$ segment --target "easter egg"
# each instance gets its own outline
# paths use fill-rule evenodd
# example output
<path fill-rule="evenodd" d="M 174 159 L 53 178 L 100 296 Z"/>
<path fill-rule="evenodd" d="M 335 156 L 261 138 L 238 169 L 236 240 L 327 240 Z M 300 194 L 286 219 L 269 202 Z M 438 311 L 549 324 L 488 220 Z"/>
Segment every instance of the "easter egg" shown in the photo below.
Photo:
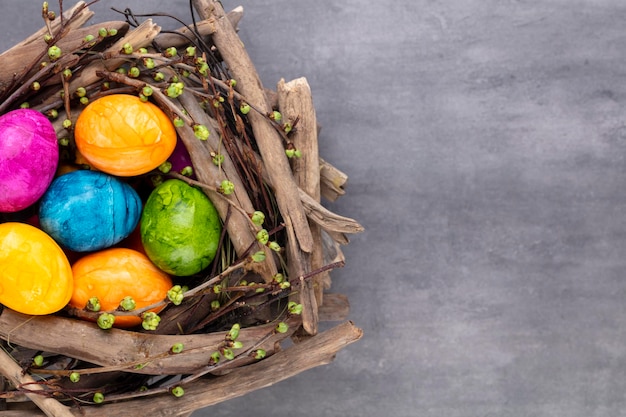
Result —
<path fill-rule="evenodd" d="M 188 276 L 199 272 L 208 266 L 215 257 L 220 238 L 222 228 L 218 212 L 209 199 L 203 192 L 178 179 L 172 179 L 164 182 L 154 189 L 145 204 L 140 223 L 141 238 L 146 254 L 159 268 L 170 274 L 180 276 Z"/>
<path fill-rule="evenodd" d="M 136 96 L 121 94 L 113 94 L 98 99 L 90 103 L 81 113 L 76 122 L 74 132 L 76 145 L 81 155 L 96 169 L 117 176 L 134 176 L 146 173 L 156 168 L 166 161 L 174 149 L 177 141 L 176 132 L 173 124 L 161 109 L 149 102 L 143 102 Z"/>
<path fill-rule="evenodd" d="M 90 299 L 95 296 L 98 300 L 102 311 L 109 311 L 117 309 L 122 299 L 129 296 L 135 301 L 137 309 L 149 306 L 165 299 L 169 290 L 172 286 L 172 281 L 168 275 L 153 265 L 151 261 L 144 255 L 134 250 L 125 248 L 111 248 L 89 254 L 76 261 L 72 267 L 74 279 L 74 285 L 69 306 L 79 309 L 84 309 Z M 116 316 L 114 327 L 128 327 L 140 324 L 142 320 L 136 316 Z M 159 308 L 151 311 L 159 312 Z"/>
<path fill-rule="evenodd" d="M 58 164 L 59 152 L 55 130 L 50 121 L 43 115 L 35 110 L 27 109 L 18 109 L 0 116 L 0 212 L 15 212 L 23 209 L 35 203 L 43 194 L 53 179 Z"/>
<path fill-rule="evenodd" d="M 57 243 L 43 231 L 35 227 L 24 223 L 10 222 L 0 224 L 0 303 L 11 309 L 24 314 L 37 315 L 51 314 L 62 309 L 69 302 L 73 289 L 73 281 L 71 267 L 64 253 Z"/>
<path fill-rule="evenodd" d="M 39 210 L 39 219 L 41 227 L 61 245 L 73 251 L 81 252 L 99 250 L 116 244 L 128 236 L 137 225 L 140 217 L 142 204 L 139 196 L 134 189 L 117 178 L 101 172 L 85 170 L 80 170 L 64 174 L 53 181 L 41 200 Z"/>

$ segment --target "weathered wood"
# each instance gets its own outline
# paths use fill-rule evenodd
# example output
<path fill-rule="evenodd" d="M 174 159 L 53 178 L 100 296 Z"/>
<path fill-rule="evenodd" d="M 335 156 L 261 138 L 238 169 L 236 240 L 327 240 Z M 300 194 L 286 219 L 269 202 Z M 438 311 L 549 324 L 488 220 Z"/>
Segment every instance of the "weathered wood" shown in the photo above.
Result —
<path fill-rule="evenodd" d="M 344 187 L 349 177 L 344 173 L 320 157 L 321 192 L 323 197 L 330 201 L 334 201 L 345 194 Z"/>
<path fill-rule="evenodd" d="M 298 158 L 292 158 L 291 165 L 295 181 L 299 188 L 316 201 L 320 201 L 319 151 L 317 133 L 317 118 L 310 87 L 305 77 L 286 82 L 282 78 L 277 86 L 279 109 L 285 121 L 293 124 L 297 121 L 296 129 L 291 133 L 290 139 L 294 146 L 302 155 Z M 324 272 L 308 280 L 301 282 L 299 296 L 300 302 L 303 306 L 303 327 L 310 334 L 316 334 L 318 325 L 318 305 L 322 305 L 324 282 L 330 284 L 330 276 L 328 272 Z M 321 239 L 321 231 L 319 225 L 308 221 L 313 241 L 313 249 L 308 257 L 305 273 L 323 267 L 323 257 Z M 306 261 L 302 256 L 294 262 L 301 263 Z"/>
<path fill-rule="evenodd" d="M 273 125 L 268 121 L 267 116 L 272 110 L 268 102 L 260 79 L 254 65 L 220 3 L 216 1 L 193 1 L 198 13 L 205 19 L 209 19 L 215 24 L 216 30 L 212 37 L 213 41 L 237 83 L 237 89 L 257 111 L 251 111 L 248 116 L 258 145 L 269 175 L 272 180 L 276 200 L 283 217 L 291 219 L 297 241 L 298 249 L 306 253 L 310 253 L 313 246 L 313 241 L 304 211 L 297 192 L 297 186 L 293 178 L 289 164 L 285 154 L 281 138 Z"/>
<path fill-rule="evenodd" d="M 44 35 L 48 32 L 48 28 L 45 26 L 38 31 L 6 51 L 0 54 L 0 62 L 2 62 L 2 71 L 0 71 L 0 91 L 4 90 L 12 81 L 37 64 L 36 59 L 46 52 L 49 46 L 43 39 Z M 64 13 L 64 19 L 68 19 L 72 16 L 74 16 L 73 20 L 67 26 L 68 33 L 78 32 L 80 27 L 82 27 L 94 14 L 86 5 L 85 1 L 80 1 L 73 7 Z M 56 19 L 50 23 L 50 27 L 55 33 L 60 29 L 61 19 Z M 60 47 L 67 48 L 70 43 L 76 43 L 72 38 L 67 38 L 73 40 L 67 41 L 64 39 L 59 42 Z"/>
<path fill-rule="evenodd" d="M 48 352 L 61 354 L 115 370 L 152 375 L 181 374 L 193 373 L 207 364 L 211 356 L 225 340 L 226 332 L 192 335 L 157 335 L 119 329 L 101 330 L 96 324 L 83 321 L 55 316 L 27 316 L 5 308 L 0 317 L 0 337 L 10 343 Z M 238 339 L 248 348 L 272 332 L 275 324 L 270 324 L 242 329 Z M 289 336 L 289 334 L 275 334 L 268 338 L 261 347 L 269 352 L 273 351 L 275 343 Z M 185 347 L 184 351 L 176 355 L 167 354 L 175 343 L 183 343 Z M 290 328 L 296 328 L 300 319 L 294 317 L 289 320 Z M 68 334 L 73 336 L 68 341 Z"/>
<path fill-rule="evenodd" d="M 0 348 L 0 371 L 13 385 L 18 386 L 24 384 L 28 384 L 28 389 L 36 392 L 32 393 L 26 393 L 27 397 L 41 409 L 46 416 L 51 417 L 72 417 L 73 415 L 69 408 L 59 402 L 55 399 L 37 393 L 37 391 L 44 391 L 44 388 L 36 384 L 34 379 L 30 375 L 22 373 L 22 368 L 14 361 L 12 357 Z M 4 415 L 5 411 L 1 411 L 0 415 Z"/>

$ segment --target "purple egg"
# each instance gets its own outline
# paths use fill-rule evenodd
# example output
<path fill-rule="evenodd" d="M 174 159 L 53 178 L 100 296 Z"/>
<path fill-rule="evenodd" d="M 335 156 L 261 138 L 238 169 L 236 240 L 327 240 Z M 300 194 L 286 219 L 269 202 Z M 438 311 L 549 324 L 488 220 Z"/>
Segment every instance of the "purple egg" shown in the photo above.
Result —
<path fill-rule="evenodd" d="M 0 212 L 15 212 L 26 208 L 36 202 L 44 193 L 52 181 L 57 168 L 59 153 L 55 130 L 48 118 L 39 112 L 29 109 L 18 109 L 0 116 Z"/>

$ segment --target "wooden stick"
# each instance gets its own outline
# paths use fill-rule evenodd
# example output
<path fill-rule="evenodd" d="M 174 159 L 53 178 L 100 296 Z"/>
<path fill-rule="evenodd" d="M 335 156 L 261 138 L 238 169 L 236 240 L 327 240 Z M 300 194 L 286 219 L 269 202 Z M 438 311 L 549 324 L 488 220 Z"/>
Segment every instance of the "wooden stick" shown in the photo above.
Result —
<path fill-rule="evenodd" d="M 175 398 L 170 394 L 166 394 L 123 402 L 107 404 L 102 407 L 83 407 L 82 411 L 74 410 L 75 416 L 94 417 L 106 417 L 120 415 L 149 415 L 153 417 L 174 417 L 241 396 L 253 391 L 269 386 L 315 367 L 331 363 L 339 350 L 360 339 L 364 333 L 351 322 L 343 323 L 256 363 L 236 369 L 225 375 L 214 379 L 203 379 L 195 381 L 192 386 L 184 387 L 186 393 L 182 399 Z"/>
<path fill-rule="evenodd" d="M 46 51 L 49 46 L 44 42 L 43 37 L 48 31 L 48 27 L 42 27 L 41 29 L 22 41 L 0 55 L 0 60 L 3 64 L 3 69 L 0 73 L 0 91 L 10 84 L 16 78 L 29 68 L 36 67 L 35 59 Z M 65 19 L 69 19 L 75 13 L 77 13 L 73 21 L 69 24 L 67 29 L 71 32 L 79 28 L 83 25 L 95 14 L 87 8 L 84 1 L 80 1 L 71 9 L 64 13 Z M 51 28 L 55 31 L 59 29 L 61 23 L 61 19 L 55 19 L 51 24 Z"/>
<path fill-rule="evenodd" d="M 269 122 L 266 115 L 273 111 L 268 102 L 261 81 L 252 61 L 227 16 L 220 2 L 212 0 L 194 0 L 194 5 L 199 14 L 205 19 L 212 19 L 216 29 L 212 39 L 233 76 L 237 81 L 237 89 L 251 104 L 265 114 L 260 114 L 254 111 L 250 112 L 248 116 L 258 145 L 269 175 L 271 177 L 278 206 L 283 217 L 291 219 L 298 245 L 298 249 L 306 253 L 311 253 L 313 246 L 313 241 L 305 213 L 299 198 L 296 184 L 283 148 L 282 139 L 273 126 Z"/>
<path fill-rule="evenodd" d="M 12 357 L 0 348 L 0 371 L 13 385 L 18 386 L 28 383 L 28 389 L 34 391 L 41 391 L 43 394 L 35 393 L 27 393 L 26 396 L 41 409 L 46 416 L 51 417 L 72 417 L 74 416 L 68 407 L 62 404 L 55 399 L 47 396 L 44 392 L 44 388 L 34 382 L 37 382 L 28 374 L 24 374 L 21 367 L 14 361 Z"/>
<path fill-rule="evenodd" d="M 53 316 L 27 316 L 5 308 L 0 317 L 0 337 L 10 343 L 43 351 L 61 354 L 115 370 L 152 375 L 165 375 L 190 374 L 208 363 L 211 355 L 224 341 L 226 332 L 190 335 L 157 335 L 119 329 L 101 330 L 95 323 Z M 245 328 L 240 331 L 239 339 L 246 346 L 250 346 L 274 329 L 275 323 Z M 267 340 L 262 347 L 269 352 L 273 351 L 274 344 L 289 336 L 278 333 Z M 169 350 L 176 343 L 183 343 L 185 347 L 184 351 L 176 355 L 169 355 Z M 290 327 L 298 327 L 300 319 L 296 316 L 289 321 Z M 72 340 L 68 341 L 68 335 L 73 335 Z M 135 368 L 138 364 L 143 366 Z"/>
<path fill-rule="evenodd" d="M 293 123 L 297 120 L 297 129 L 291 134 L 290 139 L 297 150 L 301 152 L 301 157 L 292 159 L 291 164 L 295 181 L 301 190 L 316 201 L 320 201 L 320 186 L 319 153 L 317 133 L 317 120 L 311 92 L 308 82 L 304 77 L 288 82 L 281 78 L 277 86 L 279 108 L 284 120 Z M 330 276 L 327 271 L 309 280 L 302 281 L 299 292 L 299 298 L 303 308 L 303 327 L 310 334 L 316 334 L 318 326 L 318 305 L 322 305 L 323 289 L 323 283 L 330 285 Z M 307 259 L 297 253 L 293 254 L 296 258 L 290 265 L 305 262 L 304 271 L 291 271 L 299 276 L 312 270 L 316 270 L 323 266 L 323 257 L 321 239 L 321 231 L 319 225 L 309 222 L 309 226 L 313 242 L 313 249 Z"/>

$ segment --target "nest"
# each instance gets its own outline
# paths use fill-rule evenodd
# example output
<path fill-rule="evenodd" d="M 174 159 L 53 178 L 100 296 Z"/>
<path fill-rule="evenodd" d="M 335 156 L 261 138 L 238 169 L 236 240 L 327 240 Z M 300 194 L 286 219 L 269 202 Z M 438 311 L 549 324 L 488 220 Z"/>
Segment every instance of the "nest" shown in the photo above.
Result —
<path fill-rule="evenodd" d="M 165 300 L 159 327 L 154 331 L 105 329 L 81 318 L 90 312 L 65 310 L 49 316 L 26 316 L 5 308 L 0 316 L 0 336 L 4 341 L 0 361 L 3 384 L 0 409 L 11 410 L 12 415 L 85 416 L 136 415 L 164 416 L 187 415 L 193 411 L 262 388 L 316 366 L 330 362 L 338 350 L 360 338 L 362 332 L 347 320 L 348 298 L 329 292 L 331 270 L 345 265 L 340 245 L 348 243 L 347 235 L 363 230 L 355 220 L 332 213 L 320 204 L 321 196 L 331 201 L 343 195 L 347 176 L 320 157 L 317 142 L 318 128 L 310 89 L 305 78 L 279 82 L 275 91 L 264 89 L 236 31 L 243 12 L 239 7 L 227 14 L 218 1 L 191 1 L 191 22 L 181 22 L 180 30 L 165 32 L 148 16 L 137 17 L 125 10 L 125 19 L 84 26 L 93 14 L 84 1 L 65 11 L 60 1 L 58 16 L 43 4 L 44 28 L 0 56 L 0 113 L 26 105 L 53 118 L 65 162 L 76 164 L 71 127 L 87 100 L 111 93 L 141 94 L 150 86 L 150 99 L 178 123 L 176 133 L 191 155 L 195 180 L 178 173 L 150 172 L 149 177 L 177 177 L 203 190 L 218 209 L 225 231 L 217 258 L 210 268 L 192 279 L 180 305 Z M 261 227 L 250 220 L 255 211 L 261 211 L 274 248 L 257 238 Z M 174 81 L 184 83 L 182 94 L 173 97 L 167 90 Z M 203 126 L 210 132 L 207 140 L 197 140 L 194 127 Z M 324 321 L 342 322 L 318 333 L 318 324 Z M 57 46 L 61 52 L 58 56 L 48 54 L 50 46 Z M 234 185 L 232 193 L 225 192 L 223 184 Z M 155 82 L 155 72 L 166 75 Z"/>

